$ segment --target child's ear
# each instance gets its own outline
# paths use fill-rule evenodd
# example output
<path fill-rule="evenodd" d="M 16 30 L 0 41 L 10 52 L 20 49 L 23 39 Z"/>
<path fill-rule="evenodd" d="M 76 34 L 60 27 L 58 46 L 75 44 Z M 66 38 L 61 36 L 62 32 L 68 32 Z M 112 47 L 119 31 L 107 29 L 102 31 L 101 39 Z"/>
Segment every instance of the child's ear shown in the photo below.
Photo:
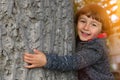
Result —
<path fill-rule="evenodd" d="M 97 38 L 106 38 L 107 37 L 107 33 L 102 33 L 98 34 Z"/>

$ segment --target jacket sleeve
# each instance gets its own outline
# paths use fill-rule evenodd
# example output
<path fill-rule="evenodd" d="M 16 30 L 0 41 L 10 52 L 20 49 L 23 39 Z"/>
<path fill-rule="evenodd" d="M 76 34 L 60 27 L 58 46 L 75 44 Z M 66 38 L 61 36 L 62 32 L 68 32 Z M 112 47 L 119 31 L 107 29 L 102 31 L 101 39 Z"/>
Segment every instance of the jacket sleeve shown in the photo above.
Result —
<path fill-rule="evenodd" d="M 87 47 L 83 49 L 81 51 L 77 51 L 79 52 L 74 54 L 75 55 L 71 55 L 59 56 L 56 54 L 46 54 L 47 59 L 47 63 L 44 67 L 44 68 L 52 70 L 68 71 L 73 70 L 78 70 L 84 68 L 93 64 L 97 62 L 101 57 L 103 52 L 101 51 L 104 51 L 97 46 L 96 47 L 92 46 L 94 47 Z"/>

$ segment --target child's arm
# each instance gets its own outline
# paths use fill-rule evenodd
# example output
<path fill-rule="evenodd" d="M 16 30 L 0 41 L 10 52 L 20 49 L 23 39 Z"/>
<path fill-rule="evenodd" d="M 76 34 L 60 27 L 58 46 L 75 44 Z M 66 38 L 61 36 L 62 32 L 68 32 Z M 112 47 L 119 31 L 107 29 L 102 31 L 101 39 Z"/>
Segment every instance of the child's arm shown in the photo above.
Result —
<path fill-rule="evenodd" d="M 45 54 L 42 52 L 35 49 L 34 50 L 34 54 L 26 53 L 24 55 L 24 61 L 28 63 L 28 64 L 32 64 L 31 65 L 27 65 L 24 67 L 29 68 L 44 67 L 44 68 L 54 70 L 55 69 L 56 70 L 60 70 L 64 71 L 67 70 L 65 71 L 70 70 L 77 69 L 77 64 L 76 66 L 77 62 L 76 63 L 78 57 L 79 59 L 79 56 L 77 55 L 70 56 L 70 55 L 63 56 L 59 56 L 56 54 Z"/>
<path fill-rule="evenodd" d="M 71 70 L 76 70 L 81 69 L 88 66 L 93 64 L 98 60 L 100 59 L 103 53 L 100 48 L 99 50 L 97 46 L 93 48 L 93 47 L 86 48 L 81 51 L 80 51 L 74 55 L 59 56 L 56 54 L 45 54 L 37 50 L 34 50 L 35 54 L 27 54 L 27 52 L 24 56 L 24 58 L 25 62 L 32 64 L 25 67 L 29 68 L 42 67 L 43 67 L 47 69 L 56 70 L 66 71 Z"/>
<path fill-rule="evenodd" d="M 75 55 L 71 55 L 59 56 L 56 54 L 48 54 L 46 55 L 47 59 L 47 63 L 44 67 L 44 68 L 52 70 L 68 71 L 73 70 L 79 70 L 83 68 L 87 67 L 95 63 L 102 57 L 103 53 L 101 50 L 100 48 L 100 50 L 88 48 L 84 49 L 83 50 L 78 52 L 79 53 L 75 53 Z"/>

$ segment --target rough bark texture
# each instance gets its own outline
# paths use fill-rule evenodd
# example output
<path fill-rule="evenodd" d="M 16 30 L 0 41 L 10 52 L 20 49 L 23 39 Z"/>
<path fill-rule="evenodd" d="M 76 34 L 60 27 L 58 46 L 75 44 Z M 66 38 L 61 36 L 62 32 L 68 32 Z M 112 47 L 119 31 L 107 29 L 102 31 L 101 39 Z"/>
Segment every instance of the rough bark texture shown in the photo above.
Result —
<path fill-rule="evenodd" d="M 74 72 L 68 72 L 52 71 L 44 70 L 40 68 L 34 69 L 26 69 L 23 67 L 24 63 L 22 58 L 23 52 L 28 51 L 32 53 L 32 49 L 35 48 L 44 52 L 49 53 L 56 53 L 60 55 L 70 54 L 75 51 L 74 50 L 74 43 L 75 41 L 74 36 L 73 17 L 73 6 L 71 0 L 0 0 L 0 80 L 77 80 L 75 75 Z"/>

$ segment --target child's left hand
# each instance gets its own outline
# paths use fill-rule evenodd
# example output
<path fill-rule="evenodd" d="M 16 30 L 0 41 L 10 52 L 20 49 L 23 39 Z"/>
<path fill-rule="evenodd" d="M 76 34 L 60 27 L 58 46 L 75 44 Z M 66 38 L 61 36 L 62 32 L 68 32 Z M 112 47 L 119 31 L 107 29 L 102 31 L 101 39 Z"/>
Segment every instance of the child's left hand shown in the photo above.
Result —
<path fill-rule="evenodd" d="M 25 52 L 23 57 L 25 62 L 29 64 L 24 66 L 27 68 L 33 68 L 42 67 L 46 65 L 47 61 L 46 57 L 44 53 L 35 49 L 34 50 L 34 54 L 26 53 Z"/>

